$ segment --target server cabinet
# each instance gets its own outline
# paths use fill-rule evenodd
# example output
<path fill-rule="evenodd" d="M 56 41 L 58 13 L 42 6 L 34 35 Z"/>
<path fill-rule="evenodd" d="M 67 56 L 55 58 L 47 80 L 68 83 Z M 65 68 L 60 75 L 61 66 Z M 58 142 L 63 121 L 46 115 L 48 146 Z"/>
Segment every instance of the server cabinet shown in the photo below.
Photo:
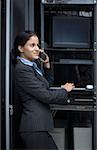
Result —
<path fill-rule="evenodd" d="M 16 36 L 19 32 L 26 30 L 33 30 L 34 32 L 34 19 L 35 21 L 34 14 L 34 0 L 10 0 L 10 32 L 10 52 L 9 52 L 10 54 L 13 47 L 13 43 Z M 16 93 L 14 89 L 13 82 L 13 70 L 14 68 L 12 64 L 11 57 L 10 60 L 10 80 L 11 78 L 9 86 L 10 92 L 10 96 L 9 105 L 8 105 L 10 110 L 9 125 L 10 128 L 8 138 L 9 136 L 9 142 L 6 143 L 9 143 L 9 149 L 22 149 L 20 136 L 19 135 L 16 127 L 17 127 L 18 122 L 17 122 L 15 117 L 19 112 L 17 114 L 17 108 L 16 103 L 14 99 L 14 97 Z M 8 108 L 7 111 L 9 111 Z"/>
<path fill-rule="evenodd" d="M 32 13 L 32 7 L 34 7 L 34 0 L 21 0 L 23 1 L 3 0 L 5 1 L 0 1 L 0 23 L 0 48 L 1 46 L 0 53 L 0 62 L 1 60 L 0 67 L 0 71 L 1 69 L 0 76 L 1 83 L 0 88 L 0 95 L 1 99 L 0 106 L 1 110 L 0 108 L 1 129 L 0 136 L 2 136 L 1 141 L 1 145 L 0 143 L 1 149 L 13 149 L 14 147 L 14 134 L 13 130 L 14 130 L 13 126 L 14 118 L 14 101 L 12 95 L 13 90 L 12 83 L 13 80 L 11 79 L 13 78 L 12 73 L 12 65 L 10 61 L 10 53 L 13 46 L 13 42 L 15 37 L 20 31 L 29 29 L 34 30 L 34 8 Z M 29 16 L 33 16 L 31 20 Z M 20 18 L 21 16 L 21 20 Z M 2 104 L 2 108 L 1 106 Z"/>
<path fill-rule="evenodd" d="M 95 112 L 96 102 L 96 97 L 95 92 L 96 94 L 95 66 L 96 62 L 95 53 L 95 40 L 96 34 L 95 36 L 96 12 L 96 1 L 88 0 L 90 1 L 82 1 L 78 0 L 74 1 L 73 0 L 69 1 L 48 0 L 42 0 L 41 3 L 41 47 L 46 50 L 46 51 L 50 57 L 52 69 L 52 72 L 54 80 L 53 86 L 58 88 L 62 84 L 67 82 L 71 82 L 75 83 L 75 89 L 70 93 L 69 98 L 71 101 L 70 105 L 66 106 L 52 106 L 52 109 L 57 111 L 54 118 L 55 120 L 55 128 L 59 127 L 59 128 L 64 126 L 66 130 L 66 136 L 68 140 L 66 141 L 64 149 L 72 149 L 76 150 L 78 146 L 76 141 L 80 132 L 85 127 L 87 133 L 82 136 L 87 137 L 86 143 L 91 143 L 90 148 L 82 142 L 84 146 L 83 149 L 95 149 L 94 130 L 95 130 L 94 123 Z M 71 136 L 72 141 L 68 144 L 69 136 Z M 81 137 L 79 138 L 80 142 L 81 142 Z M 91 138 L 89 139 L 88 133 Z M 79 123 L 81 120 L 82 124 Z M 69 131 L 70 127 L 72 129 Z M 72 117 L 71 119 L 70 114 Z M 58 113 L 59 110 L 59 115 Z M 65 124 L 64 122 L 65 119 Z M 65 127 L 66 124 L 66 129 Z"/>

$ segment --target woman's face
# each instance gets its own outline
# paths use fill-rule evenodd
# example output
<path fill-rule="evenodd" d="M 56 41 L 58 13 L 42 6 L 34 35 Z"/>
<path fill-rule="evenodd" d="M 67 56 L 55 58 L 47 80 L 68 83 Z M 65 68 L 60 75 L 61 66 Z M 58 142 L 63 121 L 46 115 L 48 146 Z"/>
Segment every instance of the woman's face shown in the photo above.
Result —
<path fill-rule="evenodd" d="M 37 36 L 34 36 L 30 37 L 30 38 L 26 43 L 24 46 L 19 46 L 18 49 L 20 50 L 21 54 L 20 56 L 26 59 L 31 61 L 39 58 L 39 52 L 40 54 L 39 45 L 39 40 Z"/>

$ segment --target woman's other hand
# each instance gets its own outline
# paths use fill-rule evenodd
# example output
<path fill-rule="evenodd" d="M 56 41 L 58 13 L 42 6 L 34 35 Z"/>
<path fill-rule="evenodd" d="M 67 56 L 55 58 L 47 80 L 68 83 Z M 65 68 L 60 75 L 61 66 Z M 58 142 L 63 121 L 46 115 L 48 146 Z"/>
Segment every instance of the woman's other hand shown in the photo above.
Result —
<path fill-rule="evenodd" d="M 69 92 L 73 90 L 75 88 L 74 83 L 66 83 L 65 85 L 61 85 L 61 88 L 65 89 L 68 93 Z"/>

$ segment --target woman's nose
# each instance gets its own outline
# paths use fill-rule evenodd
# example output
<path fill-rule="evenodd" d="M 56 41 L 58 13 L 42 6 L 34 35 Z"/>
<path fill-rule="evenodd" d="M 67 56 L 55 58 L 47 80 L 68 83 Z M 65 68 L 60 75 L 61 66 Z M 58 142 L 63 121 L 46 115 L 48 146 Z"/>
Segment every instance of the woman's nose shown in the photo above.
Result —
<path fill-rule="evenodd" d="M 35 48 L 38 52 L 40 50 L 38 46 L 35 47 Z"/>

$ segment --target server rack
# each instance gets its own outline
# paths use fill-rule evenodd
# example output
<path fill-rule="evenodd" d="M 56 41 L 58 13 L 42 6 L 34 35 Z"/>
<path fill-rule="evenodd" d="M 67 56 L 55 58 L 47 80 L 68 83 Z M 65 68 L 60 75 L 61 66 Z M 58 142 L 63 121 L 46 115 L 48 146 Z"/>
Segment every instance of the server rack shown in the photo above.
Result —
<path fill-rule="evenodd" d="M 74 65 L 78 63 L 78 64 L 89 65 L 93 65 L 93 67 L 90 73 L 90 75 L 92 70 L 93 74 L 93 78 L 92 83 L 93 87 L 93 91 L 88 89 L 89 95 L 87 96 L 87 82 L 86 87 L 84 87 L 76 88 L 75 92 L 73 93 L 74 95 L 72 103 L 70 105 L 66 106 L 55 105 L 51 106 L 51 109 L 56 111 L 60 111 L 67 110 L 71 112 L 75 111 L 81 111 L 79 112 L 87 111 L 91 112 L 93 120 L 91 120 L 92 122 L 92 145 L 90 149 L 96 149 L 96 140 L 95 129 L 96 100 L 96 77 L 95 73 L 96 69 L 96 57 L 95 59 L 96 53 L 96 44 L 95 46 L 96 40 L 96 36 L 95 32 L 96 28 L 96 1 L 89 0 L 85 1 L 75 0 L 77 1 L 71 0 L 72 1 L 58 0 L 42 0 L 41 3 L 41 47 L 46 50 L 49 55 L 50 57 L 51 55 L 51 62 L 54 72 L 54 65 L 70 65 L 70 64 Z M 58 23 L 58 19 L 55 23 L 51 23 L 53 22 L 53 15 L 55 18 L 62 16 L 62 18 L 65 14 L 64 20 L 69 14 L 69 16 L 76 15 L 76 12 L 80 14 L 80 13 L 89 12 L 92 19 L 92 25 L 91 27 L 95 30 L 92 30 L 93 36 L 92 34 L 93 42 L 91 48 L 89 47 L 76 47 L 79 45 L 71 46 L 69 47 L 67 44 L 67 50 L 65 45 L 66 43 L 62 46 L 62 45 L 64 41 L 61 41 L 61 44 L 57 42 L 60 42 L 58 38 L 53 37 L 54 35 L 59 36 L 55 33 L 58 32 L 57 29 L 53 31 L 55 26 L 52 24 L 54 24 Z M 63 55 L 65 55 L 68 53 L 69 57 L 74 51 L 75 55 L 80 52 L 80 50 L 84 51 L 85 49 L 85 52 L 82 57 L 85 57 L 86 53 L 92 55 L 92 61 L 87 62 L 89 55 L 86 60 L 78 59 L 77 61 L 72 58 L 68 59 L 67 55 L 64 59 Z M 56 71 L 54 77 L 55 79 L 54 86 L 59 86 L 59 84 L 57 81 L 61 80 L 60 79 L 56 77 L 58 72 L 58 68 L 61 72 L 61 67 L 56 67 Z M 71 149 L 76 149 L 76 146 L 74 146 L 74 140 L 73 138 L 71 143 L 71 147 L 68 146 L 70 143 L 67 142 L 65 146 L 66 149 L 73 148 Z M 80 98 L 82 94 L 80 93 L 83 93 L 84 97 Z M 62 33 L 59 26 L 58 30 Z M 56 41 L 52 40 L 56 38 Z M 73 129 L 73 133 L 76 132 Z M 48 25 L 50 27 L 45 27 Z M 71 99 L 72 95 L 72 93 L 70 97 Z M 66 29 L 65 32 L 63 31 L 65 35 Z M 79 96 L 77 95 L 79 92 Z M 70 136 L 74 136 L 72 135 L 70 134 Z M 63 24 L 65 24 L 64 21 Z M 69 139 L 69 137 L 66 138 Z M 60 22 L 59 25 L 61 24 Z"/>

